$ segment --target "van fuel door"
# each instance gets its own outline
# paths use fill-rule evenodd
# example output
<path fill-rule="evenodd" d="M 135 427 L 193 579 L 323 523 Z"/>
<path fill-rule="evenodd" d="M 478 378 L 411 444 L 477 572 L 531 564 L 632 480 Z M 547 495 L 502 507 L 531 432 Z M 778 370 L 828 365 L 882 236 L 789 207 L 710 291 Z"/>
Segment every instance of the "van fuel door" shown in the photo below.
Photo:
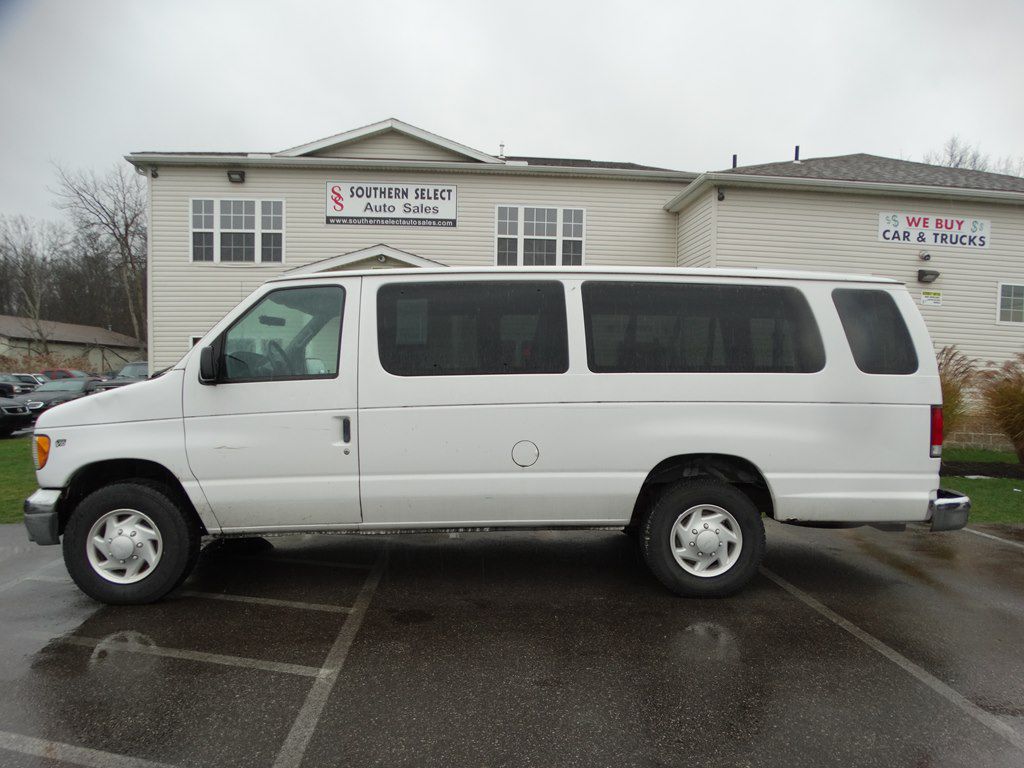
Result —
<path fill-rule="evenodd" d="M 529 467 L 536 463 L 539 457 L 539 450 L 536 444 L 531 441 L 525 440 L 516 443 L 512 449 L 512 459 L 519 467 Z"/>

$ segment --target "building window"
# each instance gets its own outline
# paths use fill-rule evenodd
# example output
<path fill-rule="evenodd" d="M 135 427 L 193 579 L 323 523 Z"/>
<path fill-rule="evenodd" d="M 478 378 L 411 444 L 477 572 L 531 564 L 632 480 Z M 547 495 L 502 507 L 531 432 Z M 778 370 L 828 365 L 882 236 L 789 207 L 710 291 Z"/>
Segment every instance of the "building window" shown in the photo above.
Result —
<path fill-rule="evenodd" d="M 1012 284 L 999 284 L 999 310 L 998 317 L 1000 322 L 1019 323 L 1024 322 L 1024 285 Z"/>
<path fill-rule="evenodd" d="M 495 262 L 497 266 L 582 266 L 584 253 L 584 209 L 501 205 L 497 207 L 496 222 Z"/>
<path fill-rule="evenodd" d="M 279 200 L 231 200 L 193 199 L 191 203 L 191 258 L 195 262 L 252 263 L 279 263 L 284 261 L 284 202 Z"/>
<path fill-rule="evenodd" d="M 283 203 L 279 201 L 268 201 L 261 202 L 261 262 L 282 262 L 283 233 Z"/>
<path fill-rule="evenodd" d="M 214 200 L 192 200 L 192 261 L 214 261 Z"/>

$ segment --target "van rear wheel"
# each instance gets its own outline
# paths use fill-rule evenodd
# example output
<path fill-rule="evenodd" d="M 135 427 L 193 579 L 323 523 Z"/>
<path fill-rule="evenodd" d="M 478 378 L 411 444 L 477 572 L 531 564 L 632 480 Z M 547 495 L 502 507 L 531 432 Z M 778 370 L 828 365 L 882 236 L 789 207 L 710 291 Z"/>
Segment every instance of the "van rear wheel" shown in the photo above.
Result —
<path fill-rule="evenodd" d="M 765 546 L 765 532 L 759 511 L 743 492 L 724 482 L 708 479 L 679 482 L 664 492 L 652 505 L 642 523 L 640 545 L 646 563 L 660 582 L 677 595 L 688 597 L 726 597 L 739 591 L 755 574 L 762 558 Z"/>
<path fill-rule="evenodd" d="M 140 480 L 113 484 L 99 489 L 82 500 L 71 514 L 64 532 L 63 551 L 66 566 L 76 585 L 93 599 L 110 604 L 145 604 L 159 600 L 181 583 L 194 566 L 199 549 L 200 531 L 194 519 L 174 501 L 165 488 L 159 484 Z"/>

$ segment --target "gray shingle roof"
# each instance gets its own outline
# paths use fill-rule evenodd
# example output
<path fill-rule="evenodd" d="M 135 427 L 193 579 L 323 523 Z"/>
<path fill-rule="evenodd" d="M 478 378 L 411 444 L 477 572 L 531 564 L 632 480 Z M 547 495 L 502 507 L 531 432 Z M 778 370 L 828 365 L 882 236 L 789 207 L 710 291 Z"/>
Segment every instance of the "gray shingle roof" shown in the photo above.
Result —
<path fill-rule="evenodd" d="M 577 167 L 600 168 L 627 170 L 662 171 L 675 172 L 671 169 L 644 165 L 628 162 L 606 161 L 595 161 L 587 159 L 559 158 L 520 156 L 505 156 L 505 160 L 525 162 L 530 165 L 565 167 Z"/>
<path fill-rule="evenodd" d="M 1024 178 L 960 168 L 953 168 L 859 153 L 841 156 L 806 159 L 799 162 L 790 161 L 738 167 L 721 172 L 749 175 L 831 180 L 905 184 L 1024 193 Z"/>
<path fill-rule="evenodd" d="M 133 348 L 141 346 L 139 341 L 127 335 L 97 327 L 50 321 L 41 321 L 41 325 L 48 340 L 52 342 L 80 344 L 90 346 L 129 347 Z M 19 339 L 35 338 L 32 322 L 27 318 L 15 316 L 0 315 L 0 336 Z"/>

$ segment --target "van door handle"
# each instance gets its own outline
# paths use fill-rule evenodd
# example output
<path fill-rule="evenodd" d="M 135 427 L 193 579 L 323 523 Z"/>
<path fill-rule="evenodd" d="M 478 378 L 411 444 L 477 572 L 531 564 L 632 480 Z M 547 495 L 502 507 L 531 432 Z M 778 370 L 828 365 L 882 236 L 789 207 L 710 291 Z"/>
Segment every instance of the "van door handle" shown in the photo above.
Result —
<path fill-rule="evenodd" d="M 343 443 L 347 444 L 351 442 L 351 422 L 350 417 L 346 416 L 342 418 L 342 439 Z"/>

